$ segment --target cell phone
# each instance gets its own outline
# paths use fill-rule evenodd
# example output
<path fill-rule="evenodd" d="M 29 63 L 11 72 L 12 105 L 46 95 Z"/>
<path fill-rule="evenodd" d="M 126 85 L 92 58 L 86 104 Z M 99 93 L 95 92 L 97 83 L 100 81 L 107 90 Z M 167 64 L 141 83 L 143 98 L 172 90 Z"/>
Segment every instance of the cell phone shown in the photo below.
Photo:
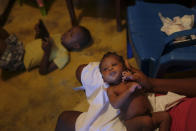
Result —
<path fill-rule="evenodd" d="M 38 27 L 40 32 L 37 34 L 36 33 L 36 38 L 40 38 L 45 41 L 47 40 L 45 39 L 50 37 L 48 36 L 50 36 L 48 31 L 46 27 L 41 19 L 39 19 Z"/>

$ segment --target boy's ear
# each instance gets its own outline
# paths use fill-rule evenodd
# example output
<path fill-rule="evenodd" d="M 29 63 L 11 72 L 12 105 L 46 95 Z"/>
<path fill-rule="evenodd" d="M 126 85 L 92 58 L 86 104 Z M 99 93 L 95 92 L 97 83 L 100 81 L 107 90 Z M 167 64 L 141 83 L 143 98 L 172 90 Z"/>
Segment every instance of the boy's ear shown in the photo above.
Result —
<path fill-rule="evenodd" d="M 74 42 L 76 43 L 73 43 L 73 48 L 76 49 L 80 49 L 80 44 L 78 42 Z"/>

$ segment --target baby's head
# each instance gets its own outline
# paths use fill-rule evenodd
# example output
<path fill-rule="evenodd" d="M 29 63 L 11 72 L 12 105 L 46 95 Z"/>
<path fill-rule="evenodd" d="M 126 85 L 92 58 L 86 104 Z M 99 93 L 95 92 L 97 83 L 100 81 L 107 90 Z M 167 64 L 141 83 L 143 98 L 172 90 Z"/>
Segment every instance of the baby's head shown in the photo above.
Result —
<path fill-rule="evenodd" d="M 80 26 L 76 26 L 74 27 L 73 27 L 67 32 L 63 34 L 61 39 L 62 45 L 70 51 L 80 50 L 91 44 L 92 40 L 90 33 L 85 27 Z"/>
<path fill-rule="evenodd" d="M 108 83 L 110 85 L 115 85 L 120 83 L 122 79 L 122 73 L 125 69 L 126 70 L 125 62 L 122 56 L 120 56 L 117 54 L 113 52 L 109 52 L 105 54 L 101 60 L 100 65 L 99 64 L 100 71 L 102 75 L 104 82 Z"/>

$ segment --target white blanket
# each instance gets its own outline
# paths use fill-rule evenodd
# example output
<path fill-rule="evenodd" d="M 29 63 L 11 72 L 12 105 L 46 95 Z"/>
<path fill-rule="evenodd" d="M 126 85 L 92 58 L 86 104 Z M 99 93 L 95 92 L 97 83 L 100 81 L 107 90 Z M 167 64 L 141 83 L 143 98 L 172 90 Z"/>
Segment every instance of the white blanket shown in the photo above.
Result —
<path fill-rule="evenodd" d="M 126 127 L 123 124 L 118 117 L 119 113 L 119 110 L 113 108 L 109 102 L 107 94 L 105 88 L 108 88 L 107 87 L 104 83 L 101 75 L 99 69 L 99 63 L 97 62 L 92 62 L 87 65 L 83 70 L 81 76 L 81 80 L 90 106 L 89 107 L 88 111 L 81 114 L 77 119 L 75 129 L 76 127 L 76 131 L 126 131 Z M 166 109 L 164 108 L 167 104 L 175 101 L 185 96 L 180 96 L 176 94 L 172 93 L 173 95 L 172 100 L 168 99 L 172 96 L 167 97 L 167 95 L 158 97 L 155 97 L 154 94 L 148 96 L 154 109 L 154 111 L 158 110 L 160 110 L 158 111 Z M 160 104 L 162 103 L 161 107 L 160 105 L 156 106 L 158 101 L 159 105 Z M 167 100 L 164 102 L 162 101 Z M 161 98 L 159 99 L 156 98 Z M 158 107 L 160 106 L 161 108 Z"/>
<path fill-rule="evenodd" d="M 83 70 L 81 76 L 81 80 L 86 93 L 87 99 L 90 105 L 88 111 L 81 114 L 78 118 L 76 122 L 76 131 L 126 131 L 126 129 L 119 119 L 118 116 L 119 112 L 120 111 L 115 109 L 110 105 L 105 88 L 107 88 L 104 83 L 101 75 L 99 69 L 99 63 L 95 62 L 88 64 Z"/>

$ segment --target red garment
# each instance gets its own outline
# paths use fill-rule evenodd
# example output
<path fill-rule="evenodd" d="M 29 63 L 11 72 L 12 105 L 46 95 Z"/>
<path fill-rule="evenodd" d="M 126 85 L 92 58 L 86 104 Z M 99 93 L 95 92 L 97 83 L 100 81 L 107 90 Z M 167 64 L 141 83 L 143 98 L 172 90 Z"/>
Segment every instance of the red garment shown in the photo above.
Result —
<path fill-rule="evenodd" d="M 171 131 L 196 131 L 196 98 L 184 98 L 184 101 L 172 108 L 169 112 L 172 118 Z"/>

